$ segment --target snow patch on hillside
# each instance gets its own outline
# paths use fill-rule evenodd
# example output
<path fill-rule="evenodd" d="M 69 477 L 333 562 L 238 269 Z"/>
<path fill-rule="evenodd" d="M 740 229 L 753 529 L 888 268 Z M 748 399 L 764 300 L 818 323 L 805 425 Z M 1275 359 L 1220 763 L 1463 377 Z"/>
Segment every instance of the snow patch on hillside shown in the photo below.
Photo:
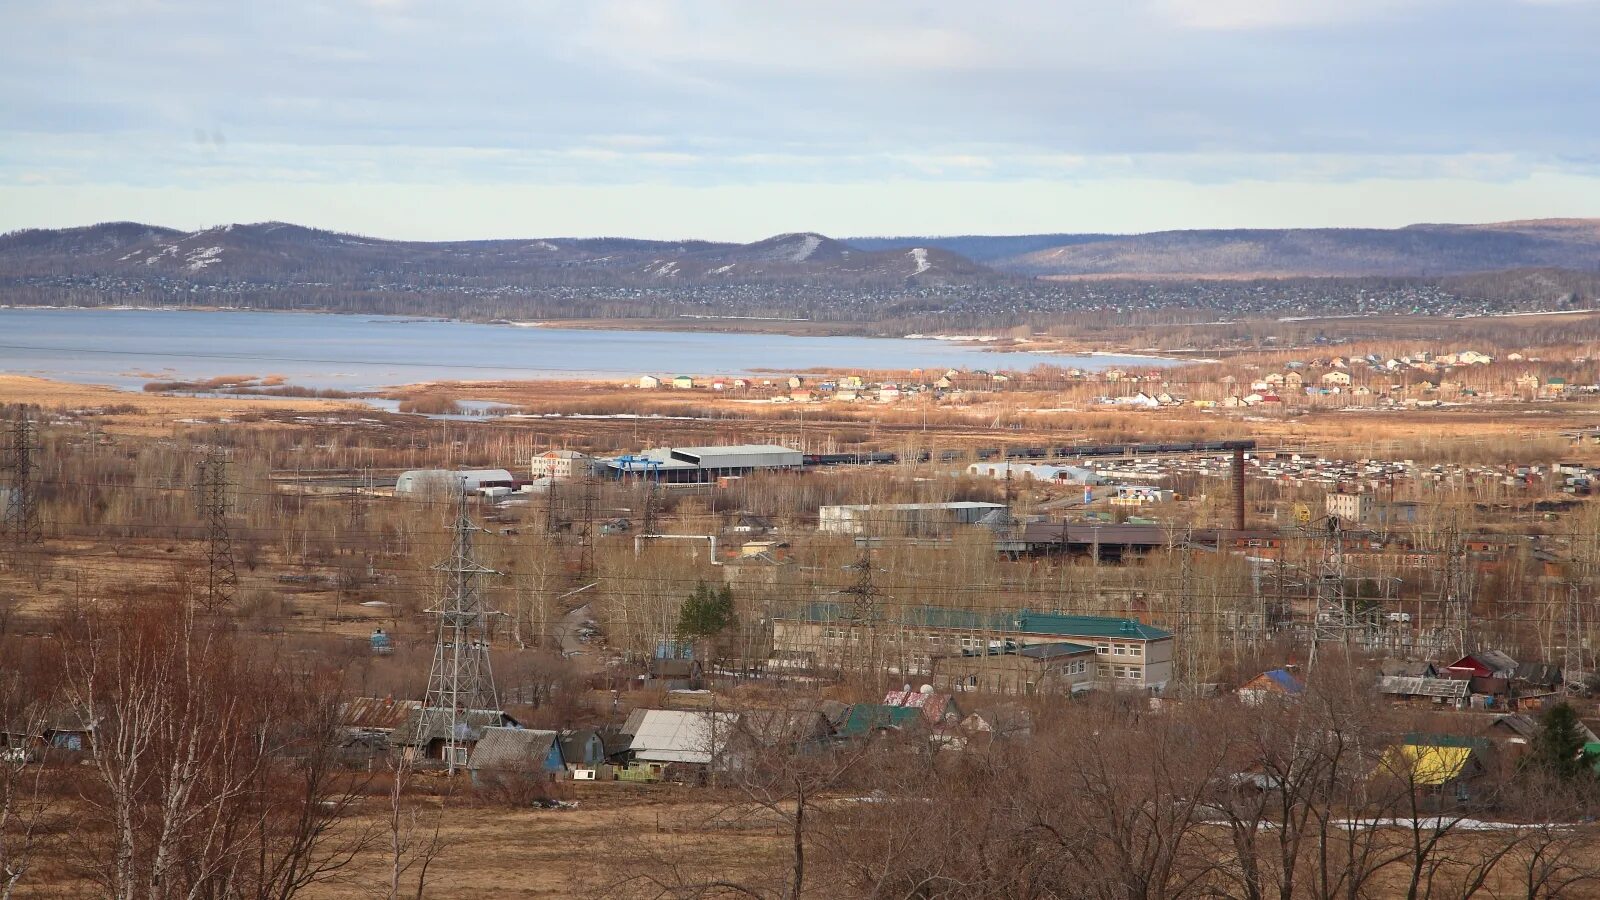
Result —
<path fill-rule="evenodd" d="M 924 248 L 913 248 L 908 253 L 914 261 L 916 266 L 915 271 L 911 274 L 918 275 L 927 271 L 932 267 L 928 257 L 928 250 Z"/>
<path fill-rule="evenodd" d="M 197 249 L 189 253 L 186 258 L 188 264 L 187 267 L 189 271 L 198 272 L 219 260 L 223 248 L 216 246 Z"/>
<path fill-rule="evenodd" d="M 708 271 L 707 275 L 717 275 L 729 273 L 734 268 L 736 264 L 728 264 Z"/>

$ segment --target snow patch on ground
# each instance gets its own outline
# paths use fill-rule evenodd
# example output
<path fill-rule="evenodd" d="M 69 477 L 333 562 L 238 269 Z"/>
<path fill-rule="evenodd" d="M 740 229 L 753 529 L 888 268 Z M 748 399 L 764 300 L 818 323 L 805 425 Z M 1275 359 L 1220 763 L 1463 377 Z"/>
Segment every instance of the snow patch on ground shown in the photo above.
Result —
<path fill-rule="evenodd" d="M 735 264 L 729 264 L 710 270 L 709 270 L 707 274 L 714 275 L 724 274 L 732 270 L 735 266 Z"/>
<path fill-rule="evenodd" d="M 914 260 L 916 267 L 912 275 L 918 275 L 927 271 L 932 267 L 929 261 L 927 248 L 914 248 L 907 253 Z"/>
<path fill-rule="evenodd" d="M 675 261 L 665 263 L 655 270 L 654 274 L 658 276 L 673 276 L 678 275 L 679 263 Z"/>
<path fill-rule="evenodd" d="M 547 241 L 541 240 L 533 243 L 531 246 L 535 248 L 550 251 L 555 251 L 559 249 L 557 245 Z"/>
<path fill-rule="evenodd" d="M 223 248 L 215 246 L 194 250 L 187 255 L 186 259 L 188 263 L 187 268 L 191 271 L 200 271 L 219 260 Z"/>

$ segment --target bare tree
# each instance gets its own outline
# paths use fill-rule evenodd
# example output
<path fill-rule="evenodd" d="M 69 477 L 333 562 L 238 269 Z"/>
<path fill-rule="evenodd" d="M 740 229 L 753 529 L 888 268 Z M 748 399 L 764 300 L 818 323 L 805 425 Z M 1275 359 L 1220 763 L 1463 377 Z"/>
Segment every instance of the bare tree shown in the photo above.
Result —
<path fill-rule="evenodd" d="M 45 717 L 41 704 L 2 703 L 0 707 L 0 730 L 19 736 L 23 739 L 12 746 L 0 736 L 0 900 L 9 900 L 31 871 L 37 854 L 48 845 L 53 809 L 46 783 L 47 768 L 27 744 L 29 740 L 43 732 Z"/>
<path fill-rule="evenodd" d="M 421 900 L 426 894 L 429 870 L 449 844 L 443 830 L 445 807 L 443 798 L 435 809 L 427 813 L 415 803 L 415 798 L 408 795 L 416 770 L 411 760 L 404 757 L 395 765 L 384 826 L 387 849 L 387 881 L 375 894 L 389 900 L 397 900 L 409 896 Z"/>

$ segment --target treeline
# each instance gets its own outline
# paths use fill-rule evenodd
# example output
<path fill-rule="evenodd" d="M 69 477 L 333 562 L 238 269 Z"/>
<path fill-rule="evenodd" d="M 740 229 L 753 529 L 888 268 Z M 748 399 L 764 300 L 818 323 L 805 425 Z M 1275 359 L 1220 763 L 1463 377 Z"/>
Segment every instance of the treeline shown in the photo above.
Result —
<path fill-rule="evenodd" d="M 1480 276 L 1448 283 L 1386 278 L 1333 279 L 1040 281 L 1006 278 L 968 283 L 925 283 L 857 276 L 751 278 L 732 282 L 686 281 L 631 275 L 537 271 L 513 278 L 452 276 L 422 272 L 378 274 L 334 269 L 280 281 L 185 278 L 156 274 L 16 276 L 0 279 L 0 300 L 15 305 L 80 305 L 218 306 L 372 314 L 445 316 L 483 320 L 557 318 L 667 318 L 693 314 L 805 319 L 853 324 L 886 332 L 990 330 L 1018 326 L 1041 330 L 1058 327 L 1075 315 L 1116 316 L 1119 322 L 1175 323 L 1239 318 L 1385 314 L 1442 316 L 1469 313 L 1587 307 L 1599 294 L 1587 275 L 1542 286 L 1521 278 Z"/>

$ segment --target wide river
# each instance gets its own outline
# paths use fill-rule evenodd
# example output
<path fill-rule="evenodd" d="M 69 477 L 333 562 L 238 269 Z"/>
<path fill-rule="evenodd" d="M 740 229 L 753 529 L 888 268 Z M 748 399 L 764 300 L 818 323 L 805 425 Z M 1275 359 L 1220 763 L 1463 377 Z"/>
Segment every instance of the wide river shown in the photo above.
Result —
<path fill-rule="evenodd" d="M 173 311 L 142 309 L 0 308 L 0 372 L 136 389 L 153 380 L 194 380 L 225 375 L 280 375 L 298 386 L 360 390 L 425 381 L 502 380 L 592 376 L 614 377 L 776 373 L 821 369 L 947 369 L 1024 370 L 1040 364 L 1090 369 L 1164 364 L 1148 358 L 985 351 L 978 347 L 937 340 L 622 330 L 575 330 L 358 315 L 227 311 Z"/>

